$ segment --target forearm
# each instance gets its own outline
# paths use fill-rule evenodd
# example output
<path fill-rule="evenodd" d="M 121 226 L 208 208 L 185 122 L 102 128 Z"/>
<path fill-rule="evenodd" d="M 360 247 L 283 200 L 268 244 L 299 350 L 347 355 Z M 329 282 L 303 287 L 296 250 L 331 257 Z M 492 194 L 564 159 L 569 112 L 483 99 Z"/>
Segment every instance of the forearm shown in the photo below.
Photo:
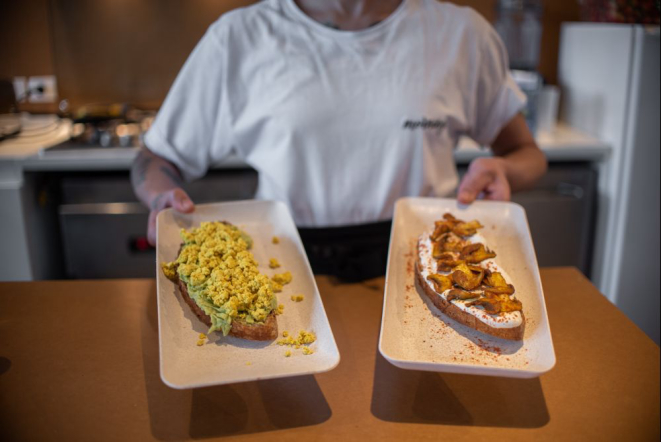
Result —
<path fill-rule="evenodd" d="M 522 146 L 506 154 L 495 157 L 500 160 L 504 166 L 507 179 L 513 192 L 531 188 L 546 172 L 548 166 L 546 157 L 534 142 Z"/>
<path fill-rule="evenodd" d="M 180 173 L 176 167 L 168 161 L 154 154 L 145 148 L 142 148 L 138 154 L 131 168 L 131 179 L 132 185 L 137 196 L 147 207 L 152 208 L 157 205 L 157 199 L 166 192 L 174 189 L 182 187 L 183 181 Z"/>

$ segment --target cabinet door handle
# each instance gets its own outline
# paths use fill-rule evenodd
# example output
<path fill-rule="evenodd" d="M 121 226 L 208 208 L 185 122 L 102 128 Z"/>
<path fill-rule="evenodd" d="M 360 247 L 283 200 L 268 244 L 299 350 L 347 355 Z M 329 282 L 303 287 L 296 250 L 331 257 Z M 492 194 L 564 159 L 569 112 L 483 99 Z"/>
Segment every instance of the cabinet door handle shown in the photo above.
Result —
<path fill-rule="evenodd" d="M 585 193 L 583 188 L 577 185 L 568 183 L 560 182 L 556 188 L 556 193 L 560 195 L 565 196 L 572 197 L 576 199 L 582 199 Z"/>

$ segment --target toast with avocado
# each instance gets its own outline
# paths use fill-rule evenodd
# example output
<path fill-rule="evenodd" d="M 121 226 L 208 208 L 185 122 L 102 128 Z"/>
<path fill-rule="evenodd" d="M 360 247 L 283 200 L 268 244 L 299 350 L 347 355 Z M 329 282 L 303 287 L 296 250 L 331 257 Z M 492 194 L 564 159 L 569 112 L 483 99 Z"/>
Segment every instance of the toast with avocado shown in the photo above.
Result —
<path fill-rule="evenodd" d="M 272 340 L 278 337 L 277 319 L 277 300 L 274 293 L 272 280 L 258 271 L 257 263 L 249 250 L 252 246 L 252 239 L 244 232 L 227 222 L 203 222 L 199 227 L 180 231 L 183 242 L 175 261 L 162 264 L 162 269 L 166 277 L 176 283 L 180 290 L 182 298 L 200 320 L 209 327 L 209 332 L 216 331 L 243 339 L 261 341 Z"/>

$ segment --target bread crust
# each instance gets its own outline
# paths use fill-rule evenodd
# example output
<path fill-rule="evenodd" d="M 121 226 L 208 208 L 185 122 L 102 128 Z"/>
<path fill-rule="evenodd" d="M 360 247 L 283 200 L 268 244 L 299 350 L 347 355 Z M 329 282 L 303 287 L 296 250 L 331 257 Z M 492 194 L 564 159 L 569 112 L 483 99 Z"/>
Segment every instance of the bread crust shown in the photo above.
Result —
<path fill-rule="evenodd" d="M 247 340 L 260 341 L 275 340 L 278 336 L 278 327 L 275 313 L 273 310 L 267 317 L 263 323 L 248 324 L 244 321 L 234 319 L 232 323 L 229 335 Z M 205 324 L 211 328 L 211 317 L 205 313 L 190 296 L 188 292 L 187 287 L 184 281 L 178 279 L 178 285 L 182 298 L 191 309 L 196 316 Z"/>
<path fill-rule="evenodd" d="M 420 287 L 425 295 L 429 298 L 436 307 L 449 317 L 462 324 L 489 335 L 509 340 L 522 340 L 525 328 L 525 318 L 521 310 L 522 320 L 521 326 L 508 328 L 498 328 L 492 327 L 481 321 L 475 316 L 467 312 L 462 310 L 453 303 L 448 301 L 433 290 L 423 276 L 421 271 L 422 267 L 420 249 L 420 243 L 418 240 L 417 257 L 415 268 L 415 275 Z"/>

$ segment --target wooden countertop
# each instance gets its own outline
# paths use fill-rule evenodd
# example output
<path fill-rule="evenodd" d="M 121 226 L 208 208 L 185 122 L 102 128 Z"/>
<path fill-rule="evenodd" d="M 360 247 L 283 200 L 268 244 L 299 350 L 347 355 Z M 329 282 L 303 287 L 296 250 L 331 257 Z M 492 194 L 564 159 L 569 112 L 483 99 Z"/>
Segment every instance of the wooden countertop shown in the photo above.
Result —
<path fill-rule="evenodd" d="M 537 379 L 525 380 L 411 371 L 395 368 L 378 354 L 377 346 L 382 306 L 384 279 L 376 279 L 360 284 L 340 284 L 320 275 L 317 281 L 342 358 L 338 368 L 323 374 L 188 390 L 173 390 L 160 381 L 155 281 L 147 280 L 79 281 L 0 283 L 0 440 L 141 440 L 229 439 L 234 440 L 377 440 L 659 440 L 659 347 L 609 302 L 575 268 L 542 269 L 542 278 L 557 358 L 555 369 Z"/>

